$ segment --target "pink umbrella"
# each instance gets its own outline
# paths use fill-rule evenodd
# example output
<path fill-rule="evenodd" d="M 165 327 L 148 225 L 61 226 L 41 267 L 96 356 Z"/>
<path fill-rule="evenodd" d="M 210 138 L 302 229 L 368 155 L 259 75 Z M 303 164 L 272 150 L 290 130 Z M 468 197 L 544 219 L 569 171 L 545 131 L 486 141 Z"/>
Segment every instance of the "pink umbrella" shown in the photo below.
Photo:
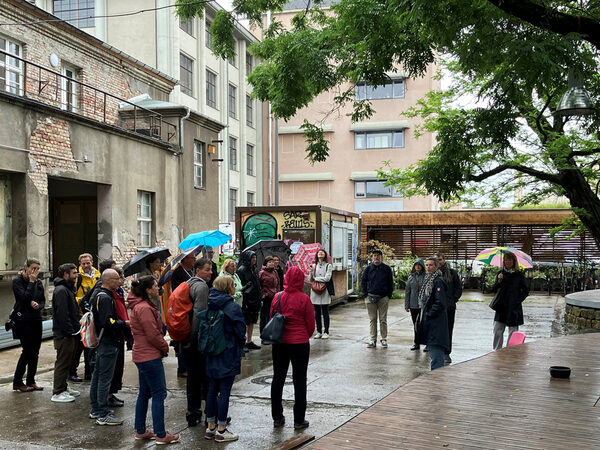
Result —
<path fill-rule="evenodd" d="M 315 260 L 315 256 L 318 251 L 324 247 L 319 243 L 315 243 L 313 244 L 302 244 L 299 248 L 297 252 L 292 259 L 292 263 L 293 263 L 302 270 L 306 277 L 308 277 L 310 272 L 311 266 Z"/>

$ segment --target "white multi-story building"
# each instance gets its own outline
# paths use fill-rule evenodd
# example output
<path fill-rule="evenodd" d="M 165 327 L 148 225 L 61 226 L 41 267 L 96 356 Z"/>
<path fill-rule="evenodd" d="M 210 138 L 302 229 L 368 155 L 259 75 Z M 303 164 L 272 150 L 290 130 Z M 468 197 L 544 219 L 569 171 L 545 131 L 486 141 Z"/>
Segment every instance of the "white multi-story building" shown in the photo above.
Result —
<path fill-rule="evenodd" d="M 214 146 L 215 153 L 207 153 L 204 170 L 219 172 L 219 222 L 234 225 L 235 206 L 253 206 L 263 203 L 263 103 L 250 98 L 251 87 L 246 81 L 254 63 L 247 47 L 257 39 L 237 21 L 235 27 L 236 57 L 229 61 L 215 57 L 210 49 L 210 35 L 208 30 L 217 10 L 223 9 L 215 2 L 207 2 L 205 18 L 182 21 L 175 15 L 174 0 L 36 0 L 36 5 L 72 24 L 179 81 L 170 96 L 170 102 L 187 107 L 201 115 L 226 125 Z M 144 10 L 150 10 L 132 15 L 125 14 Z"/>

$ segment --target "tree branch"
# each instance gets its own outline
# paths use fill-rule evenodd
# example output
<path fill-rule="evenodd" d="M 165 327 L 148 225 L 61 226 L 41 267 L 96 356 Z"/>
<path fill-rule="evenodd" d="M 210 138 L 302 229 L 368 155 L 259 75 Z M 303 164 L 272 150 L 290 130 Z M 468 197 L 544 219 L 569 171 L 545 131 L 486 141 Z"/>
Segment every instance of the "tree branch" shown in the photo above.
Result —
<path fill-rule="evenodd" d="M 547 173 L 521 165 L 502 164 L 488 171 L 475 175 L 470 175 L 467 179 L 467 181 L 478 182 L 483 181 L 493 176 L 501 173 L 507 170 L 514 170 L 550 183 L 559 184 L 560 182 L 559 176 Z"/>
<path fill-rule="evenodd" d="M 600 153 L 600 148 L 594 148 L 596 149 L 592 149 L 584 151 L 573 151 L 569 154 L 569 158 L 573 157 L 582 156 L 587 156 L 596 154 Z"/>
<path fill-rule="evenodd" d="M 571 33 L 577 33 L 581 35 L 583 39 L 600 49 L 600 23 L 590 18 L 566 14 L 529 0 L 488 0 L 488 2 L 510 15 L 518 18 L 540 28 L 563 35 Z"/>

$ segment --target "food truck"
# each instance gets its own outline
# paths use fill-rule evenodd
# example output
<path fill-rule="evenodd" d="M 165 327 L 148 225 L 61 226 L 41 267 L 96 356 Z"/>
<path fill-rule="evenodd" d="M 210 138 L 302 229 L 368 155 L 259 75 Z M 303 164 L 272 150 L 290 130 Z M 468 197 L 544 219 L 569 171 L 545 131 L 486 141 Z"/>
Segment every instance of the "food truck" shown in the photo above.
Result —
<path fill-rule="evenodd" d="M 301 244 L 320 243 L 327 252 L 333 267 L 333 277 L 335 292 L 332 303 L 345 300 L 350 293 L 358 292 L 358 269 L 357 262 L 360 226 L 358 214 L 320 205 L 308 205 L 306 206 L 274 206 L 252 207 L 236 207 L 236 216 L 235 247 L 241 251 L 262 239 L 280 239 L 288 243 L 293 255 Z"/>

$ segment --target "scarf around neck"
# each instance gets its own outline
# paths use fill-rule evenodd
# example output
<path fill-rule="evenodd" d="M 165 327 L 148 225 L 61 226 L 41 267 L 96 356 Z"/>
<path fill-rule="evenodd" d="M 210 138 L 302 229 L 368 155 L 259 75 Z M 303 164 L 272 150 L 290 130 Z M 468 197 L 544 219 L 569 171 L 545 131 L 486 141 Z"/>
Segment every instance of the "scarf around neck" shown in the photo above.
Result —
<path fill-rule="evenodd" d="M 418 299 L 419 304 L 420 308 L 423 308 L 425 303 L 431 294 L 433 288 L 433 284 L 435 279 L 442 276 L 442 272 L 438 269 L 432 273 L 427 273 L 424 278 L 422 286 L 419 292 Z"/>

